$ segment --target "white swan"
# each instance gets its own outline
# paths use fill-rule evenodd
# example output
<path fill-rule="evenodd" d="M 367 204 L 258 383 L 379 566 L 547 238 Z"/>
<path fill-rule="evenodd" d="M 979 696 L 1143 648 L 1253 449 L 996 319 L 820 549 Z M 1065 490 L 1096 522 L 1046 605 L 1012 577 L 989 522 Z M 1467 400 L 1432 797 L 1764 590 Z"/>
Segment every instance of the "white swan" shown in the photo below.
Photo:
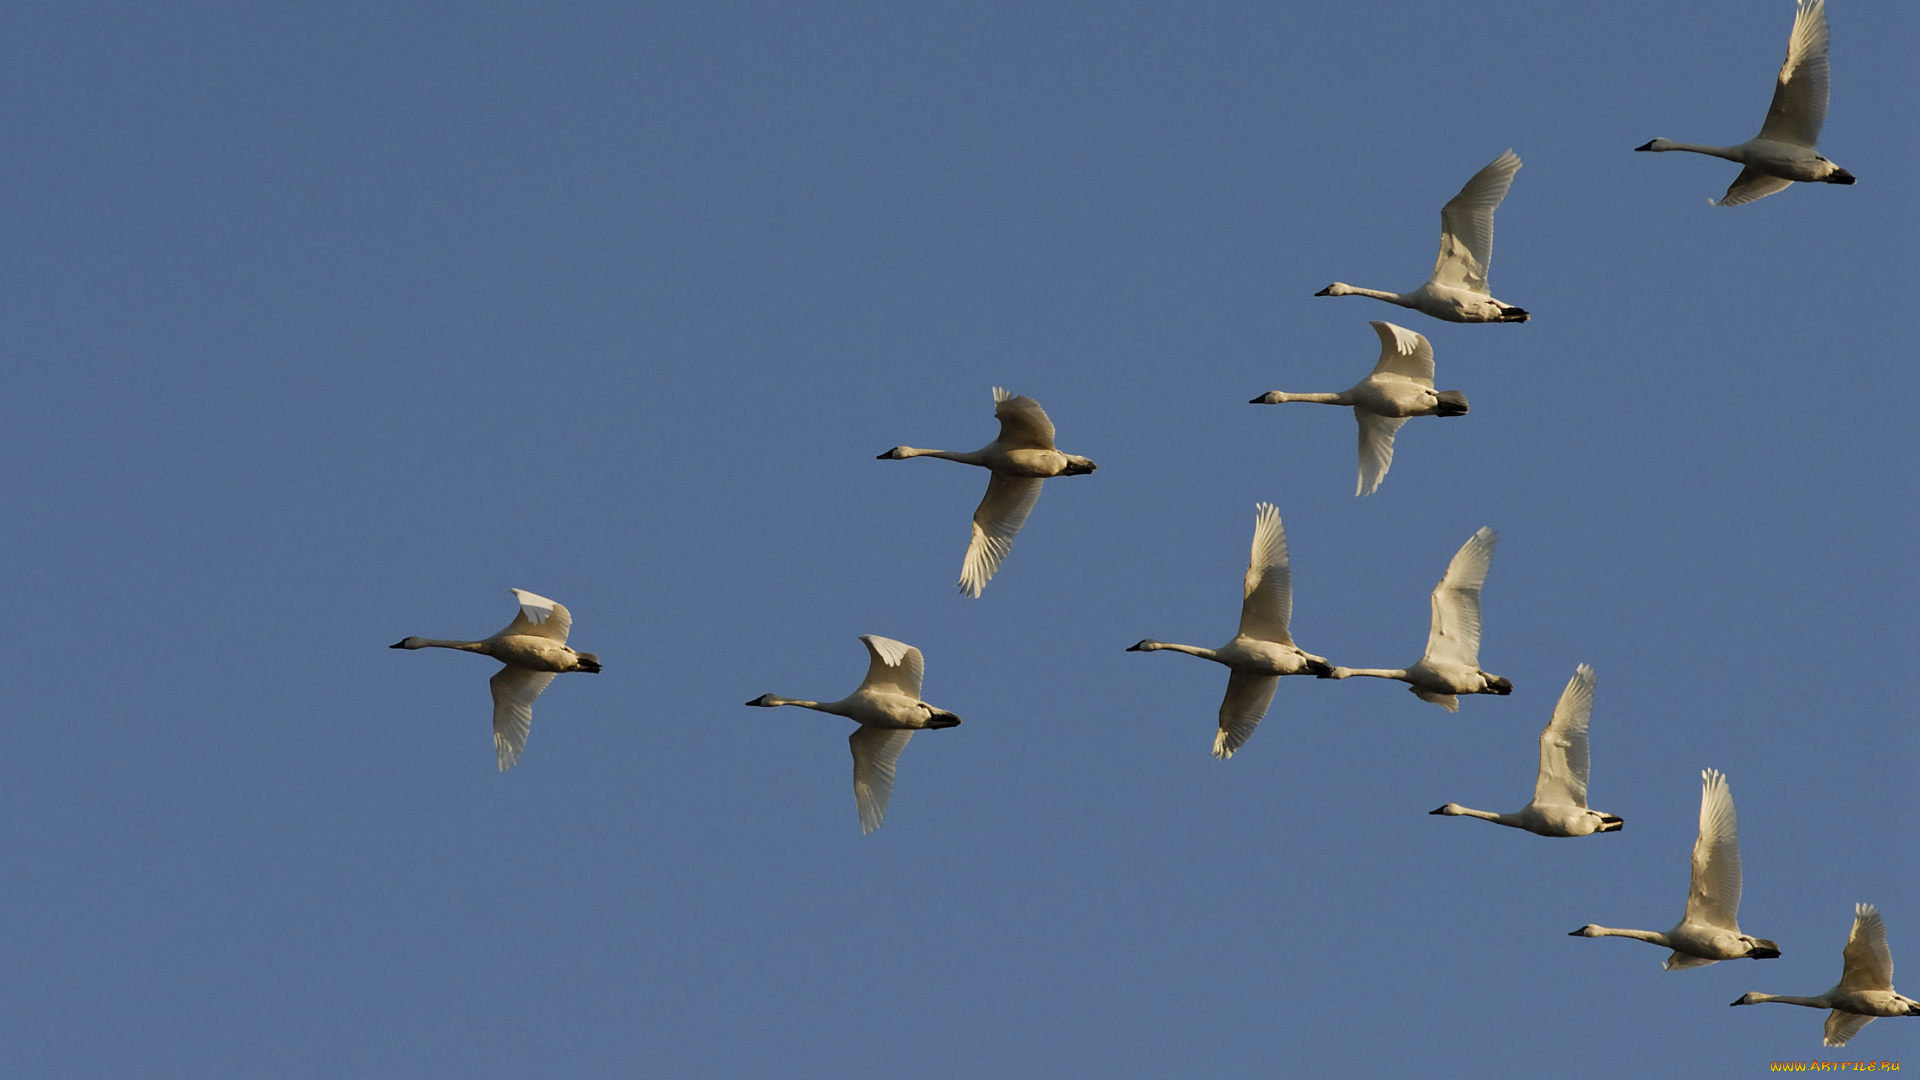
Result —
<path fill-rule="evenodd" d="M 1511 680 L 1480 670 L 1478 656 L 1481 631 L 1480 598 L 1498 538 L 1490 527 L 1481 527 L 1454 556 L 1441 580 L 1431 592 L 1430 636 L 1424 656 L 1409 669 L 1333 668 L 1329 676 L 1337 680 L 1359 675 L 1405 681 L 1416 696 L 1456 713 L 1458 709 L 1457 694 L 1511 694 Z"/>
<path fill-rule="evenodd" d="M 1392 463 L 1394 436 L 1407 419 L 1414 416 L 1460 416 L 1470 411 L 1465 395 L 1458 391 L 1434 391 L 1434 361 L 1431 347 L 1425 336 L 1384 321 L 1369 322 L 1382 342 L 1381 354 L 1370 376 L 1340 393 L 1288 393 L 1274 390 L 1252 400 L 1253 404 L 1308 402 L 1353 407 L 1359 430 L 1359 473 L 1355 496 L 1367 496 L 1376 490 Z"/>
<path fill-rule="evenodd" d="M 1620 936 L 1648 942 L 1674 950 L 1663 963 L 1664 970 L 1679 970 L 1706 966 L 1722 960 L 1744 958 L 1767 959 L 1781 955 L 1776 943 L 1741 933 L 1737 921 L 1742 885 L 1737 819 L 1729 788 L 1723 775 L 1715 769 L 1704 770 L 1698 833 L 1693 850 L 1690 891 L 1681 922 L 1668 932 L 1605 928 L 1591 923 L 1569 933 L 1574 937 Z"/>
<path fill-rule="evenodd" d="M 1825 1023 L 1823 1045 L 1840 1048 L 1876 1017 L 1920 1016 L 1920 1002 L 1894 992 L 1892 985 L 1893 965 L 1883 920 L 1873 904 L 1855 904 L 1855 919 L 1843 952 L 1843 972 L 1839 983 L 1818 997 L 1803 997 L 1750 992 L 1733 1002 L 1733 1006 L 1778 1002 L 1832 1010 Z"/>
<path fill-rule="evenodd" d="M 961 717 L 920 700 L 924 669 L 923 655 L 917 648 L 879 635 L 862 635 L 860 639 L 871 655 L 867 677 L 851 695 L 838 701 L 826 702 L 783 698 L 768 693 L 745 704 L 758 707 L 797 706 L 851 718 L 861 726 L 848 738 L 854 762 L 854 785 L 858 812 L 863 835 L 880 828 L 889 804 L 897 759 L 915 730 L 945 728 L 961 725 Z"/>
<path fill-rule="evenodd" d="M 1522 160 L 1509 150 L 1473 176 L 1442 209 L 1442 234 L 1436 266 L 1427 282 L 1411 293 L 1398 293 L 1355 287 L 1336 281 L 1314 295 L 1319 296 L 1361 295 L 1387 301 L 1451 322 L 1527 322 L 1530 316 L 1526 311 L 1490 297 L 1488 280 L 1494 229 L 1494 213 L 1506 195 Z"/>
<path fill-rule="evenodd" d="M 1277 508 L 1265 502 L 1256 505 L 1256 528 L 1243 585 L 1243 602 L 1238 634 L 1219 650 L 1147 639 L 1129 647 L 1127 651 L 1173 650 L 1212 660 L 1231 669 L 1227 690 L 1219 712 L 1218 728 L 1212 752 L 1216 758 L 1228 759 L 1246 742 L 1271 705 L 1280 676 L 1305 673 L 1326 674 L 1330 669 L 1324 658 L 1306 653 L 1295 645 L 1289 631 L 1291 605 L 1290 570 L 1286 538 Z"/>
<path fill-rule="evenodd" d="M 1829 34 L 1823 0 L 1799 0 L 1785 61 L 1781 67 L 1767 117 L 1758 136 L 1735 146 L 1697 145 L 1656 138 L 1634 149 L 1646 152 L 1690 151 L 1742 163 L 1743 169 L 1716 206 L 1738 206 L 1786 189 L 1794 181 L 1851 185 L 1856 177 L 1814 151 L 1827 111 L 1829 92 Z"/>
<path fill-rule="evenodd" d="M 565 645 L 571 625 L 570 611 L 558 602 L 518 588 L 510 590 L 521 606 L 509 626 L 481 641 L 440 640 L 409 636 L 389 648 L 410 650 L 435 647 L 480 653 L 500 660 L 505 666 L 489 680 L 494 703 L 493 726 L 498 768 L 503 772 L 517 763 L 530 734 L 531 706 L 558 673 L 575 672 L 599 673 L 602 665 L 595 654 L 574 651 Z"/>
<path fill-rule="evenodd" d="M 958 588 L 976 598 L 999 568 L 1036 502 L 1045 478 L 1092 473 L 1098 466 L 1085 457 L 1063 453 L 1054 447 L 1055 427 L 1037 401 L 996 387 L 993 391 L 996 418 L 1001 422 L 1000 436 L 976 452 L 956 452 L 898 446 L 876 457 L 884 461 L 926 456 L 986 467 L 992 474 L 984 497 L 974 513 L 971 539 L 964 561 Z"/>
<path fill-rule="evenodd" d="M 1574 837 L 1621 830 L 1624 821 L 1617 816 L 1588 808 L 1589 747 L 1588 732 L 1596 681 L 1593 669 L 1582 663 L 1565 688 L 1539 740 L 1540 761 L 1533 800 L 1515 813 L 1493 813 L 1448 803 L 1429 813 L 1435 815 L 1476 817 L 1550 837 Z"/>

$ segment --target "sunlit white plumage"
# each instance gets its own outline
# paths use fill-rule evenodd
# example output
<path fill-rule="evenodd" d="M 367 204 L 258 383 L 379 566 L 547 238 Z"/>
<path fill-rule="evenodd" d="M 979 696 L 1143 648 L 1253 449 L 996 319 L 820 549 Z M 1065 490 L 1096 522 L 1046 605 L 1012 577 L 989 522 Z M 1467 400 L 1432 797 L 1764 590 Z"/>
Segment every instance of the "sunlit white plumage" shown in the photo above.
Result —
<path fill-rule="evenodd" d="M 1405 681 L 1416 696 L 1456 713 L 1458 709 L 1457 694 L 1511 694 L 1511 681 L 1480 669 L 1478 654 L 1481 635 L 1481 594 L 1498 539 L 1491 527 L 1482 527 L 1458 550 L 1430 597 L 1431 620 L 1429 640 L 1423 657 L 1409 669 L 1378 669 L 1335 667 L 1328 676 L 1337 680 L 1360 675 Z"/>
<path fill-rule="evenodd" d="M 1145 639 L 1127 651 L 1173 650 L 1213 660 L 1230 668 L 1228 687 L 1221 708 L 1212 754 L 1227 760 L 1245 743 L 1268 710 L 1281 676 L 1305 673 L 1325 674 L 1330 669 L 1323 658 L 1306 653 L 1295 645 L 1290 634 L 1291 593 L 1289 560 L 1285 534 L 1277 508 L 1264 502 L 1256 506 L 1256 529 L 1248 568 L 1243 581 L 1243 600 L 1239 631 L 1231 641 L 1217 650 Z"/>
<path fill-rule="evenodd" d="M 870 663 L 866 678 L 852 694 L 838 701 L 826 702 L 783 698 L 769 693 L 746 703 L 750 706 L 769 707 L 792 705 L 854 719 L 860 726 L 848 739 L 854 763 L 854 787 L 862 833 L 870 833 L 881 826 L 890 801 L 897 759 L 915 730 L 954 727 L 962 722 L 960 717 L 920 700 L 925 661 L 917 648 L 879 635 L 864 635 L 859 638 L 869 651 Z"/>
<path fill-rule="evenodd" d="M 1621 830 L 1622 818 L 1587 808 L 1587 793 L 1590 764 L 1588 730 L 1594 697 L 1595 675 L 1591 667 L 1581 664 L 1565 688 L 1539 740 L 1540 759 L 1533 799 L 1517 813 L 1498 813 L 1472 809 L 1450 802 L 1429 813 L 1436 815 L 1475 817 L 1550 837 L 1574 837 Z"/>
<path fill-rule="evenodd" d="M 1380 299 L 1451 322 L 1527 322 L 1529 315 L 1526 311 L 1490 297 L 1488 281 L 1496 212 L 1523 162 L 1511 149 L 1475 174 L 1442 209 L 1442 233 L 1436 265 L 1428 281 L 1411 293 L 1397 293 L 1358 287 L 1335 281 L 1315 296 L 1359 295 Z"/>
<path fill-rule="evenodd" d="M 1758 136 L 1735 146 L 1688 144 L 1657 137 L 1635 150 L 1650 152 L 1685 151 L 1705 154 L 1741 163 L 1744 167 L 1716 206 L 1740 206 L 1785 189 L 1795 181 L 1850 185 L 1856 177 L 1814 151 L 1829 103 L 1829 31 L 1822 0 L 1799 0 L 1785 61 L 1781 67 L 1767 117 Z"/>
<path fill-rule="evenodd" d="M 1036 502 L 1045 478 L 1091 473 L 1098 467 L 1086 457 L 1062 453 L 1054 447 L 1055 428 L 1038 401 L 995 387 L 993 393 L 1001 429 L 1000 436 L 978 451 L 956 452 L 899 446 L 877 456 L 879 460 L 900 460 L 915 457 L 934 457 L 985 467 L 991 471 L 988 488 L 973 517 L 972 534 L 959 583 L 960 590 L 976 598 L 998 570 Z"/>
<path fill-rule="evenodd" d="M 1807 997 L 1749 992 L 1730 1004 L 1735 1006 L 1771 1002 L 1778 1002 L 1832 1010 L 1825 1021 L 1823 1046 L 1841 1047 L 1876 1017 L 1920 1016 L 1920 1002 L 1895 992 L 1892 985 L 1893 965 L 1883 920 L 1875 906 L 1862 903 L 1855 906 L 1855 918 L 1843 952 L 1843 971 L 1840 982 L 1819 997 Z"/>
<path fill-rule="evenodd" d="M 1355 496 L 1367 496 L 1376 490 L 1392 464 L 1395 434 L 1408 418 L 1416 416 L 1460 416 L 1470 410 L 1465 395 L 1458 391 L 1437 392 L 1434 388 L 1434 359 L 1430 344 L 1424 336 L 1386 321 L 1371 321 L 1371 325 L 1381 341 L 1381 354 L 1369 377 L 1340 393 L 1295 393 L 1271 391 L 1250 401 L 1255 404 L 1310 402 L 1352 407 L 1359 428 L 1359 472 Z"/>
<path fill-rule="evenodd" d="M 1741 899 L 1742 881 L 1737 819 L 1726 777 L 1715 769 L 1704 770 L 1698 832 L 1692 855 L 1690 891 L 1681 922 L 1667 932 L 1607 928 L 1590 923 L 1569 934 L 1574 937 L 1620 936 L 1645 941 L 1674 950 L 1662 965 L 1665 970 L 1680 970 L 1706 966 L 1719 961 L 1742 958 L 1767 959 L 1781 955 L 1775 942 L 1746 935 L 1738 928 L 1737 915 Z"/>
<path fill-rule="evenodd" d="M 521 605 L 518 613 L 506 628 L 486 639 L 475 641 L 428 639 L 410 636 L 390 647 L 395 649 L 448 648 L 485 654 L 502 661 L 504 667 L 489 680 L 494 703 L 493 724 L 498 768 L 503 772 L 517 763 L 530 734 L 532 705 L 558 673 L 578 671 L 596 673 L 602 670 L 597 656 L 566 647 L 572 619 L 565 605 L 518 588 L 510 590 Z"/>

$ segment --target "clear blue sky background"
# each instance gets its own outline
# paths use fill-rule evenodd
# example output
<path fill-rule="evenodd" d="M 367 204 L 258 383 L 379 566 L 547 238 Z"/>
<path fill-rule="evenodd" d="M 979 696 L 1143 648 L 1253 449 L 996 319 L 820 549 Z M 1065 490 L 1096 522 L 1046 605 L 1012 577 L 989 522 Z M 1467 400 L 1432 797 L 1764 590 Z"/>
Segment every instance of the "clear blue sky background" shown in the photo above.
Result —
<path fill-rule="evenodd" d="M 1920 972 L 1916 882 L 1914 292 L 1919 10 L 1904 0 L 1833 0 L 1833 103 L 1821 149 L 1861 178 L 1716 210 L 1735 165 L 1629 151 L 1652 136 L 1731 144 L 1758 130 L 1794 11 L 1788 1 L 1590 4 L 880 4 L 64 4 L 14 8 L 0 37 L 4 539 L 10 586 L 0 1029 L 15 1076 L 322 1077 L 1540 1075 L 1748 1075 L 1772 1059 L 1920 1059 L 1920 1030 L 1888 1020 L 1828 1053 L 1811 1010 L 1726 1008 L 1744 990 L 1815 994 L 1833 982 L 1854 901 L 1881 905 L 1902 972 Z M 1425 642 L 1428 588 L 1476 527 L 1499 529 L 1481 659 L 1518 688 L 1447 715 L 1386 682 L 1287 680 L 1252 743 L 1225 765 L 1207 755 L 1226 672 L 1188 657 L 1123 653 L 1141 636 L 1216 645 L 1233 632 L 1256 501 L 1278 503 L 1293 547 L 1297 639 L 1341 664 L 1404 665 Z M 952 590 L 984 473 L 939 462 L 874 462 L 895 443 L 970 449 L 991 438 L 991 386 L 1036 396 L 1098 474 L 1051 483 L 1001 574 L 977 602 Z M 858 833 L 842 720 L 740 705 L 761 692 L 837 698 L 863 673 L 862 632 L 910 641 L 927 655 L 926 696 L 967 723 L 913 740 L 884 830 Z M 1704 766 L 1729 773 L 1747 857 L 1743 928 L 1781 942 L 1783 958 L 1666 975 L 1653 947 L 1566 937 L 1583 922 L 1665 929 L 1680 914 Z M 485 636 L 510 618 L 512 585 L 564 600 L 606 673 L 556 681 L 517 770 L 494 771 L 484 659 L 385 650 L 402 635 Z M 1526 160 L 1500 216 L 1493 291 L 1536 314 L 1528 325 L 1455 326 L 1363 299 L 1313 299 L 1328 281 L 1411 289 L 1432 266 L 1440 203 L 1508 146 Z M 1410 422 L 1381 492 L 1354 499 L 1354 422 L 1334 409 L 1249 407 L 1263 390 L 1341 390 L 1373 363 L 1377 317 L 1426 333 L 1470 417 Z M 1624 833 L 1564 842 L 1425 813 L 1445 801 L 1514 810 L 1530 795 L 1537 732 L 1578 662 L 1598 669 L 1592 802 L 1627 819 Z"/>

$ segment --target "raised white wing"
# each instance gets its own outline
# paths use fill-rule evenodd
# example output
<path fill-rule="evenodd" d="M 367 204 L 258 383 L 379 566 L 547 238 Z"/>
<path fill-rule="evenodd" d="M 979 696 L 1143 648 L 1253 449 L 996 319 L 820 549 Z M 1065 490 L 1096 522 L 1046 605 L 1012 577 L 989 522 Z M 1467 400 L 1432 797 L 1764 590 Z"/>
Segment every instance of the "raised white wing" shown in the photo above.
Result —
<path fill-rule="evenodd" d="M 959 586 L 961 591 L 978 598 L 986 584 L 997 572 L 1010 550 L 1012 541 L 1023 526 L 1038 498 L 1044 481 L 1036 478 L 1011 477 L 993 472 L 986 492 L 974 515 L 971 540 L 965 556 Z"/>
<path fill-rule="evenodd" d="M 1212 753 L 1221 760 L 1229 759 L 1250 737 L 1257 725 L 1269 709 L 1279 682 L 1279 676 L 1251 674 L 1232 669 L 1224 699 L 1219 712 L 1219 726 Z"/>
<path fill-rule="evenodd" d="M 1597 677 L 1590 666 L 1581 663 L 1559 698 L 1551 719 L 1540 735 L 1540 762 L 1534 797 L 1534 804 L 1569 805 L 1586 809 L 1590 765 L 1588 731 Z"/>
<path fill-rule="evenodd" d="M 1394 453 L 1394 438 L 1408 418 L 1387 417 L 1356 408 L 1354 412 L 1358 427 L 1358 475 L 1355 496 L 1366 496 L 1375 492 L 1390 468 Z"/>
<path fill-rule="evenodd" d="M 1443 577 L 1431 594 L 1431 626 L 1425 657 L 1428 661 L 1463 664 L 1477 668 L 1481 628 L 1481 593 L 1498 539 L 1491 527 L 1481 527 L 1456 554 Z"/>
<path fill-rule="evenodd" d="M 505 666 L 489 680 L 494 703 L 493 730 L 499 771 L 504 771 L 516 765 L 530 736 L 531 706 L 557 675 L 553 672 L 539 671 L 512 666 Z"/>
<path fill-rule="evenodd" d="M 1873 990 L 1892 991 L 1893 965 L 1883 920 L 1876 907 L 1869 904 L 1856 904 L 1856 917 L 1843 953 L 1844 966 L 1840 985 L 1842 989 L 1854 991 Z"/>
<path fill-rule="evenodd" d="M 1442 233 L 1437 261 L 1430 281 L 1435 284 L 1463 288 L 1483 294 L 1488 292 L 1488 278 L 1493 240 L 1495 211 L 1505 197 L 1522 162 L 1511 149 L 1477 173 L 1442 209 Z"/>
<path fill-rule="evenodd" d="M 1721 199 L 1716 202 L 1709 200 L 1713 205 L 1725 207 L 1743 205 L 1786 189 L 1793 184 L 1791 180 L 1755 171 L 1750 167 L 1744 167 Z"/>
<path fill-rule="evenodd" d="M 876 635 L 862 635 L 860 639 L 870 653 L 870 665 L 866 676 L 861 685 L 862 689 L 888 690 L 916 699 L 921 697 L 924 674 L 924 662 L 922 654 L 917 648 L 895 640 Z"/>
<path fill-rule="evenodd" d="M 1371 325 L 1382 342 L 1382 351 L 1373 371 L 1373 375 L 1390 375 L 1399 376 L 1431 389 L 1434 385 L 1434 358 L 1430 344 L 1423 335 L 1385 321 L 1370 321 Z"/>
<path fill-rule="evenodd" d="M 1829 1047 L 1842 1047 L 1861 1030 L 1876 1018 L 1871 1016 L 1832 1010 L 1825 1023 L 1823 1045 Z"/>
<path fill-rule="evenodd" d="M 1243 603 L 1238 634 L 1261 640 L 1290 645 L 1291 580 L 1287 543 L 1281 518 L 1275 506 L 1263 502 L 1256 505 L 1256 527 L 1252 543 L 1250 562 L 1244 578 Z"/>
<path fill-rule="evenodd" d="M 1002 426 L 998 442 L 1008 447 L 1032 449 L 1054 449 L 1055 427 L 1037 400 L 1022 395 L 1017 396 L 997 386 L 993 391 L 996 403 L 995 414 Z"/>
<path fill-rule="evenodd" d="M 897 759 L 913 734 L 912 730 L 897 730 L 862 726 L 848 737 L 854 764 L 854 786 L 859 817 L 863 834 L 871 833 L 882 825 L 890 800 Z"/>
<path fill-rule="evenodd" d="M 1713 769 L 1704 770 L 1698 834 L 1692 856 L 1691 885 L 1683 922 L 1695 922 L 1737 931 L 1737 913 L 1741 898 L 1742 880 L 1737 818 L 1729 787 L 1723 774 Z"/>
<path fill-rule="evenodd" d="M 558 602 L 522 589 L 515 588 L 510 590 L 520 605 L 520 609 L 511 623 L 501 631 L 500 635 L 524 635 L 550 638 L 564 645 L 570 632 L 571 616 L 567 608 Z"/>
<path fill-rule="evenodd" d="M 1829 99 L 1829 30 L 1824 11 L 1824 0 L 1799 0 L 1786 58 L 1779 72 L 1773 97 L 1759 137 L 1811 148 L 1815 146 L 1823 125 Z"/>

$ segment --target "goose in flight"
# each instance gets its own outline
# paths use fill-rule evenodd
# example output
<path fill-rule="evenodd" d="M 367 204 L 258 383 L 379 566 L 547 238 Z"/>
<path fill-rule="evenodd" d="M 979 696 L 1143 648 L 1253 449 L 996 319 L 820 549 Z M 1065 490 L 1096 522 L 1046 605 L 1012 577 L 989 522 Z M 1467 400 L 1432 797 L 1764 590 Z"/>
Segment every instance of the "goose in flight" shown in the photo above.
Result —
<path fill-rule="evenodd" d="M 1634 149 L 1645 152 L 1690 151 L 1742 163 L 1743 168 L 1716 206 L 1739 206 L 1786 189 L 1794 181 L 1852 185 L 1856 177 L 1814 151 L 1829 103 L 1829 34 L 1823 0 L 1798 0 L 1787 56 L 1779 72 L 1771 104 L 1759 136 L 1734 146 L 1697 145 L 1656 138 Z"/>
<path fill-rule="evenodd" d="M 1310 402 L 1352 407 L 1359 427 L 1359 473 L 1355 496 L 1367 496 L 1375 491 L 1391 466 L 1395 434 L 1408 418 L 1416 416 L 1461 416 L 1470 411 L 1465 395 L 1458 391 L 1435 392 L 1433 349 L 1424 336 L 1386 321 L 1371 321 L 1371 325 L 1382 342 L 1381 354 L 1370 376 L 1340 393 L 1289 393 L 1273 390 L 1249 402 L 1255 404 Z"/>
<path fill-rule="evenodd" d="M 1569 933 L 1573 937 L 1621 936 L 1648 942 L 1673 950 L 1662 966 L 1666 970 L 1679 970 L 1706 966 L 1722 960 L 1777 958 L 1781 952 L 1774 942 L 1743 934 L 1736 923 L 1742 885 L 1737 820 L 1734 805 L 1724 775 L 1715 769 L 1704 770 L 1698 834 L 1693 851 L 1690 891 L 1681 922 L 1667 932 L 1609 928 L 1589 924 Z"/>
<path fill-rule="evenodd" d="M 1013 539 L 1030 515 L 1045 478 L 1093 473 L 1097 466 L 1090 459 L 1057 451 L 1054 444 L 1055 427 L 1036 400 L 995 387 L 995 415 L 1002 427 L 998 437 L 978 451 L 958 452 L 898 446 L 876 457 L 881 460 L 901 460 L 916 457 L 933 457 L 985 467 L 991 471 L 988 488 L 973 517 L 972 536 L 964 560 L 958 589 L 977 598 L 1007 556 Z"/>
<path fill-rule="evenodd" d="M 1481 631 L 1480 597 L 1498 539 L 1490 527 L 1481 527 L 1454 556 L 1442 579 L 1431 592 L 1431 626 L 1425 655 L 1409 669 L 1333 668 L 1328 677 L 1342 679 L 1358 675 L 1407 681 L 1413 694 L 1450 712 L 1458 712 L 1457 694 L 1509 695 L 1513 689 L 1509 679 L 1480 670 L 1478 656 Z"/>
<path fill-rule="evenodd" d="M 1228 687 L 1222 704 L 1212 754 L 1227 760 L 1246 742 L 1271 705 L 1280 676 L 1308 673 L 1323 675 L 1332 670 L 1324 659 L 1297 648 L 1289 632 L 1291 604 L 1290 571 L 1287 544 L 1279 512 L 1271 503 L 1256 505 L 1256 526 L 1249 565 L 1243 581 L 1243 602 L 1238 634 L 1218 650 L 1146 639 L 1129 647 L 1127 651 L 1173 650 L 1212 660 L 1230 668 Z"/>
<path fill-rule="evenodd" d="M 1510 149 L 1475 175 L 1442 209 L 1442 233 L 1437 261 L 1429 280 L 1411 293 L 1398 293 L 1362 288 L 1336 281 L 1314 295 L 1319 296 L 1361 295 L 1387 301 L 1446 321 L 1468 323 L 1529 321 L 1528 312 L 1490 297 L 1488 283 L 1495 213 L 1523 162 Z"/>
<path fill-rule="evenodd" d="M 1588 808 L 1589 745 L 1588 732 L 1596 681 L 1593 669 L 1582 663 L 1565 688 L 1539 740 L 1540 761 L 1533 800 L 1515 813 L 1495 813 L 1448 803 L 1429 813 L 1435 815 L 1475 817 L 1550 837 L 1574 837 L 1621 830 L 1624 821 L 1617 816 Z"/>
<path fill-rule="evenodd" d="M 870 665 L 865 679 L 851 695 L 838 701 L 826 702 L 784 698 L 768 693 L 745 704 L 758 707 L 797 706 L 854 719 L 860 726 L 848 737 L 854 763 L 854 788 L 862 833 L 869 834 L 881 826 L 889 804 L 897 759 L 915 730 L 959 726 L 961 717 L 920 700 L 925 665 L 920 649 L 876 635 L 860 636 L 870 656 Z"/>
<path fill-rule="evenodd" d="M 1832 1010 L 1825 1023 L 1823 1045 L 1840 1048 L 1876 1017 L 1920 1016 L 1920 1002 L 1894 992 L 1892 985 L 1893 964 L 1882 918 L 1873 904 L 1855 904 L 1856 917 L 1843 952 L 1843 973 L 1838 984 L 1818 997 L 1785 996 L 1750 992 L 1730 1004 L 1736 1006 L 1768 1002 L 1778 1002 Z"/>
<path fill-rule="evenodd" d="M 601 672 L 598 656 L 569 648 L 566 643 L 571 624 L 570 612 L 563 604 L 518 588 L 510 590 L 521 606 L 513 621 L 498 633 L 479 641 L 443 640 L 409 636 L 389 648 L 413 650 L 434 647 L 481 653 L 501 661 L 505 666 L 489 680 L 494 704 L 493 727 L 498 767 L 502 772 L 516 765 L 529 737 L 532 705 L 559 672 Z"/>

